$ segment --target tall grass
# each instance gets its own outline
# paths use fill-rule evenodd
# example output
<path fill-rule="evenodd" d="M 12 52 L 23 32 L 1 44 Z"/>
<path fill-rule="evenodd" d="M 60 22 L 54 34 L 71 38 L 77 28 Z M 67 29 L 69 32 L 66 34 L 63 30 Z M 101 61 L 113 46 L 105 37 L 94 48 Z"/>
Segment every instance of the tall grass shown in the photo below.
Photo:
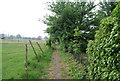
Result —
<path fill-rule="evenodd" d="M 44 74 L 45 76 L 48 72 L 45 68 L 49 67 L 49 64 L 51 61 L 53 49 L 50 48 L 46 50 L 44 54 L 44 55 L 39 56 L 40 62 L 37 62 L 36 58 L 34 58 L 30 60 L 29 59 L 28 72 L 28 76 L 25 75 L 25 72 L 22 76 L 22 78 L 29 79 L 41 79 Z"/>
<path fill-rule="evenodd" d="M 76 59 L 75 59 L 73 55 L 69 53 L 67 53 L 59 49 L 59 53 L 62 61 L 63 60 L 66 64 L 66 68 L 67 68 L 69 72 L 65 73 L 62 74 L 63 77 L 68 76 L 69 76 L 69 79 L 85 79 L 85 73 L 87 73 L 83 70 L 85 70 L 85 66 L 82 64 Z"/>

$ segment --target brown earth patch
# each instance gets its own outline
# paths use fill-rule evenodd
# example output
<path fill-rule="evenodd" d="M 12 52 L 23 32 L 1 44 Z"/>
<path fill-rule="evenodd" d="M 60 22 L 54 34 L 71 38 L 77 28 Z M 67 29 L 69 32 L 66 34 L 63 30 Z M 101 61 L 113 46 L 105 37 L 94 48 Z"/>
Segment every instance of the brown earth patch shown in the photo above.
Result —
<path fill-rule="evenodd" d="M 0 43 L 29 43 L 26 41 L 0 41 Z"/>

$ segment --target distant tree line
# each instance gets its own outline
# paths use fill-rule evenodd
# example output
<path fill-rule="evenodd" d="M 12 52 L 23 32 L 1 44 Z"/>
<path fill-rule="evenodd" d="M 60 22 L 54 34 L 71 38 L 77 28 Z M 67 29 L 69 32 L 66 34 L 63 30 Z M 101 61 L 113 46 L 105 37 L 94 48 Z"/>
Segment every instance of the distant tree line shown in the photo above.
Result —
<path fill-rule="evenodd" d="M 19 34 L 15 35 L 3 34 L 4 33 L 0 34 L 0 38 L 3 39 L 29 39 L 38 40 L 42 40 L 43 38 L 41 36 L 35 37 L 24 37 Z M 49 38 L 46 36 L 45 35 L 44 39 L 47 39 Z"/>

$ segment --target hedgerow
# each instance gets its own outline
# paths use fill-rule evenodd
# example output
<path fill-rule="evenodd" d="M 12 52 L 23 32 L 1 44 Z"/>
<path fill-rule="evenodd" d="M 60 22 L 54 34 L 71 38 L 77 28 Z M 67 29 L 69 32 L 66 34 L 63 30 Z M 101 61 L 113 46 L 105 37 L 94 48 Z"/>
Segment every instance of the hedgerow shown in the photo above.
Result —
<path fill-rule="evenodd" d="M 87 53 L 89 57 L 90 66 L 88 66 L 88 75 L 90 79 L 99 79 L 97 80 L 101 79 L 110 80 L 108 79 L 115 80 L 120 80 L 120 2 L 115 9 L 113 11 L 111 16 L 106 18 L 102 20 L 98 31 L 97 31 L 95 36 L 95 40 L 91 41 L 89 41 L 87 51 Z"/>

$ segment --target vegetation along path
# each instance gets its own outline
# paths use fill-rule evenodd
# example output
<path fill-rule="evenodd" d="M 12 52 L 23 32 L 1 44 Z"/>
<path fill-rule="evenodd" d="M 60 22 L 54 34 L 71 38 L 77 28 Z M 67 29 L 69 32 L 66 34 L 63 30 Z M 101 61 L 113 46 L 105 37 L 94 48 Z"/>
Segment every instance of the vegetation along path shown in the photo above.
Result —
<path fill-rule="evenodd" d="M 59 64 L 60 59 L 58 54 L 58 50 L 54 50 L 53 57 L 55 69 L 54 67 L 54 73 L 55 79 L 61 79 L 61 78 L 60 67 L 59 69 L 60 65 L 60 62 Z"/>
<path fill-rule="evenodd" d="M 44 76 L 44 78 L 53 79 L 65 79 L 69 77 L 65 76 L 65 77 L 62 75 L 66 74 L 64 72 L 68 73 L 68 69 L 66 69 L 66 64 L 63 60 L 59 52 L 59 48 L 56 48 L 53 53 L 52 60 L 50 64 L 50 67 L 47 69 L 46 69 L 48 72 L 48 74 Z"/>

